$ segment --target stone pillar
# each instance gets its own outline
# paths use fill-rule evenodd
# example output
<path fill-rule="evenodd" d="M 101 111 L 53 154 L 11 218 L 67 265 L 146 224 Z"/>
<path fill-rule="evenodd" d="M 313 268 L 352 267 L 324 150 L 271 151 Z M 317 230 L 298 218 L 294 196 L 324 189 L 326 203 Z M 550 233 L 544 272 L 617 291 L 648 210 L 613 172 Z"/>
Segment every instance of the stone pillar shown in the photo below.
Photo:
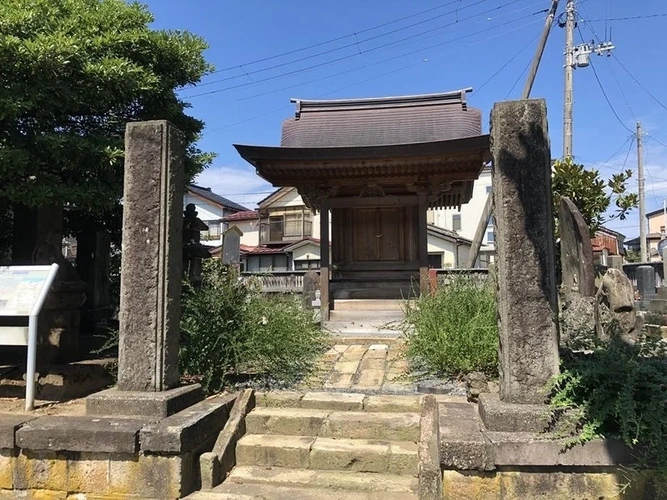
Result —
<path fill-rule="evenodd" d="M 543 99 L 500 102 L 494 105 L 491 121 L 491 144 L 493 159 L 493 201 L 495 218 L 498 316 L 499 330 L 500 400 L 507 403 L 543 403 L 545 399 L 545 385 L 559 370 L 557 316 L 551 184 L 550 149 L 547 128 L 546 104 Z"/>
<path fill-rule="evenodd" d="M 203 398 L 199 384 L 179 387 L 178 354 L 181 315 L 180 304 L 183 247 L 182 234 L 183 227 L 184 149 L 182 134 L 166 121 L 128 123 L 125 136 L 125 166 L 123 212 L 123 239 L 122 243 L 118 387 L 87 397 L 86 412 L 92 415 L 118 414 L 163 417 L 179 411 Z"/>
<path fill-rule="evenodd" d="M 123 210 L 123 234 L 121 276 L 118 389 L 124 391 L 161 391 L 175 386 L 179 382 L 178 361 L 178 345 L 180 333 L 180 301 L 182 270 L 182 223 L 184 176 L 184 148 L 181 132 L 164 121 L 128 123 L 125 138 L 125 168 Z"/>
<path fill-rule="evenodd" d="M 619 255 L 610 255 L 607 260 L 608 260 L 607 266 L 610 268 L 619 269 L 617 270 L 623 271 L 623 257 Z"/>

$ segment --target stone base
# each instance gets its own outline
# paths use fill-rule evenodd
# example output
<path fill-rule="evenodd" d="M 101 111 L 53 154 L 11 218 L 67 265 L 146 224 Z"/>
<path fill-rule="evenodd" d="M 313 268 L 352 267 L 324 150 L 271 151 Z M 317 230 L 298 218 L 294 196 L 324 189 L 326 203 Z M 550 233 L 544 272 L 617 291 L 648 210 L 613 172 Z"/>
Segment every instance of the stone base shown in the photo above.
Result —
<path fill-rule="evenodd" d="M 106 415 L 123 416 L 139 416 L 161 418 L 167 417 L 183 410 L 201 401 L 204 397 L 202 389 L 198 383 L 158 392 L 120 391 L 116 388 L 109 389 L 86 397 L 86 414 L 98 416 Z"/>
<path fill-rule="evenodd" d="M 506 403 L 500 400 L 498 394 L 483 393 L 479 395 L 479 401 L 478 406 L 479 414 L 485 427 L 488 431 L 507 432 L 533 432 L 540 433 L 553 430 L 555 418 L 555 411 L 546 405 Z"/>
<path fill-rule="evenodd" d="M 200 488 L 198 456 L 211 451 L 218 436 L 228 420 L 236 395 L 232 394 L 207 399 L 167 418 L 140 417 L 128 418 L 120 417 L 7 415 L 0 413 L 0 498 L 18 498 L 124 500 L 148 499 L 153 500 L 177 500 Z"/>

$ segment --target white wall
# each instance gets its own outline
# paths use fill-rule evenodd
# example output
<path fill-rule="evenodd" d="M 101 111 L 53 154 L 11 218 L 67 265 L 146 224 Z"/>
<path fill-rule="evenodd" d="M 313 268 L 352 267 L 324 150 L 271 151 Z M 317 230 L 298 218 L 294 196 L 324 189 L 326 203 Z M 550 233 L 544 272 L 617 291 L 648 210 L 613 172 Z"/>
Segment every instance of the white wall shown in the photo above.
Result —
<path fill-rule="evenodd" d="M 475 181 L 471 200 L 466 204 L 462 205 L 461 210 L 449 209 L 444 209 L 430 210 L 428 216 L 428 222 L 440 227 L 447 229 L 454 230 L 453 217 L 456 213 L 461 215 L 461 225 L 460 229 L 456 229 L 457 234 L 467 239 L 473 240 L 486 203 L 488 192 L 487 187 L 490 188 L 492 184 L 491 173 L 490 169 L 485 169 L 480 175 L 479 179 Z M 494 250 L 493 236 L 488 234 L 493 232 L 492 221 L 490 225 L 487 229 L 487 233 L 482 241 L 482 246 L 481 250 L 488 252 Z"/>
<path fill-rule="evenodd" d="M 436 237 L 436 236 L 429 234 L 428 237 L 428 253 L 431 254 L 437 253 L 442 255 L 442 266 L 446 268 L 455 266 L 455 243 L 442 239 Z"/>
<path fill-rule="evenodd" d="M 293 261 L 304 260 L 320 260 L 320 246 L 313 243 L 309 243 L 301 246 L 295 249 L 291 252 Z"/>
<path fill-rule="evenodd" d="M 224 223 L 216 222 L 224 217 L 231 214 L 223 208 L 188 192 L 185 193 L 183 203 L 184 209 L 188 204 L 193 203 L 196 207 L 198 214 L 198 218 L 208 225 L 216 224 L 220 225 L 219 229 L 220 236 L 216 239 L 211 239 L 205 240 L 202 236 L 202 243 L 203 243 L 209 246 L 218 246 L 222 244 L 222 233 L 227 229 L 227 225 Z"/>
<path fill-rule="evenodd" d="M 233 221 L 228 223 L 229 226 L 237 226 L 243 233 L 240 240 L 240 244 L 248 246 L 255 246 L 259 245 L 259 219 L 254 219 L 252 220 L 245 220 Z"/>

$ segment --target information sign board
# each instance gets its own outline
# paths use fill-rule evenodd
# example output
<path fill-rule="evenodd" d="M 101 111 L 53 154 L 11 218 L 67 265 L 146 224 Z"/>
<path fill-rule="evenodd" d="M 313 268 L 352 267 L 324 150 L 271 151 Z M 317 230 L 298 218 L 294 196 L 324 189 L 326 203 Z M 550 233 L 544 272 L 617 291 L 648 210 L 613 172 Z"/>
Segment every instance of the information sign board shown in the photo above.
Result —
<path fill-rule="evenodd" d="M 28 345 L 26 377 L 26 410 L 34 410 L 36 365 L 37 331 L 38 316 L 58 270 L 58 265 L 54 263 L 50 266 L 22 266 L 0 267 L 0 345 Z M 28 327 L 16 326 L 7 321 L 6 317 L 28 317 Z"/>

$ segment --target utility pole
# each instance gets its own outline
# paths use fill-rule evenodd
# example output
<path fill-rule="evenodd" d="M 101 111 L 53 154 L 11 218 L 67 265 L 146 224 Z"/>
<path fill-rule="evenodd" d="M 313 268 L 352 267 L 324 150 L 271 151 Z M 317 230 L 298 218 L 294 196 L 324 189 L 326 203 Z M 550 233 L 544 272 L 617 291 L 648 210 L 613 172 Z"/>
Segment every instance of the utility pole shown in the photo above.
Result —
<path fill-rule="evenodd" d="M 565 26 L 566 30 L 565 59 L 564 103 L 563 134 L 563 160 L 572 157 L 573 127 L 573 82 L 574 60 L 574 41 L 575 15 L 575 4 L 574 0 L 567 0 L 566 13 L 566 22 Z"/>
<path fill-rule="evenodd" d="M 531 66 L 522 95 L 522 99 L 528 99 L 530 95 L 544 51 L 559 4 L 559 0 L 552 0 L 552 4 L 546 19 L 544 27 Z M 482 242 L 486 233 L 486 230 L 493 211 L 492 200 L 492 192 L 489 192 L 481 216 L 476 232 L 473 239 L 466 264 L 466 268 L 473 268 L 478 257 Z"/>
<path fill-rule="evenodd" d="M 650 258 L 647 251 L 645 202 L 644 185 L 645 183 L 643 165 L 643 153 L 642 130 L 641 123 L 637 121 L 636 130 L 637 149 L 638 183 L 639 205 L 640 231 L 640 244 L 641 262 L 649 262 Z"/>

